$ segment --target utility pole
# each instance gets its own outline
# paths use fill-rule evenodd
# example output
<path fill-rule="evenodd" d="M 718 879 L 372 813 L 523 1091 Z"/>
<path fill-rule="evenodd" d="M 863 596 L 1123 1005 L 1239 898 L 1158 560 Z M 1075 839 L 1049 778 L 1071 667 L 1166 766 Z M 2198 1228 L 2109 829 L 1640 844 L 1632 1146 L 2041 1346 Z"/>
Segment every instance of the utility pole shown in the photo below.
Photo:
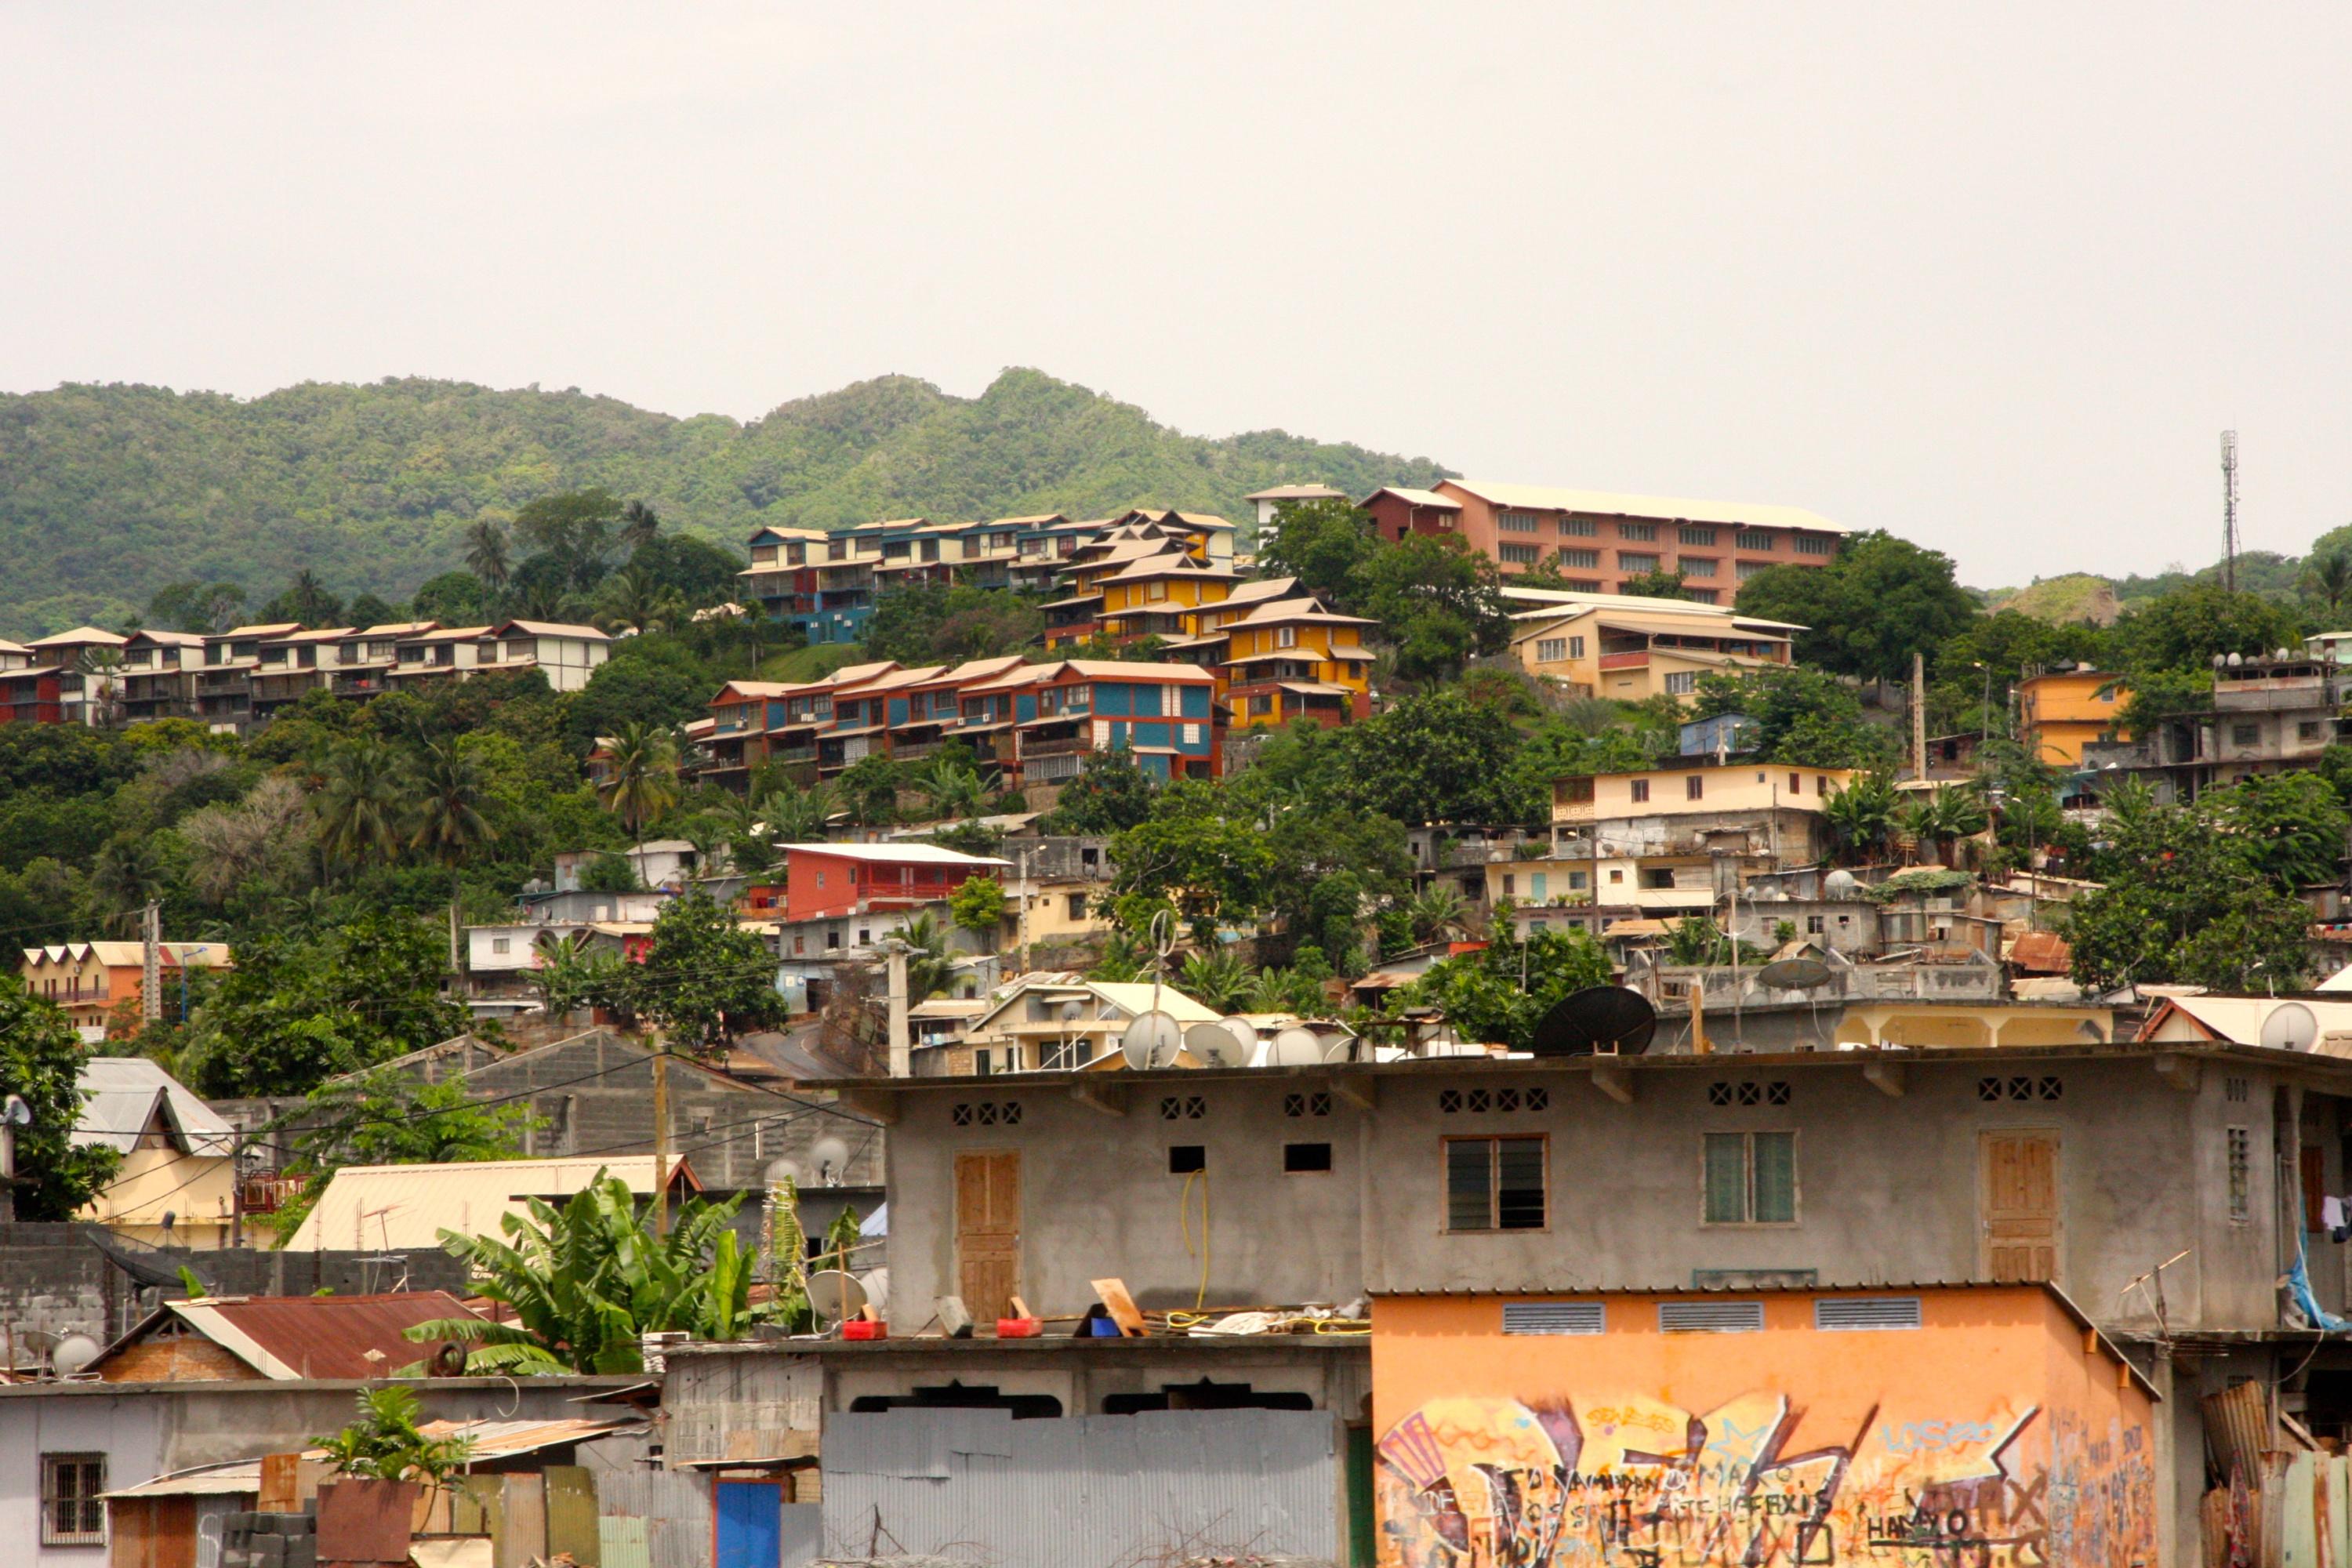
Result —
<path fill-rule="evenodd" d="M 888 1023 L 888 1074 L 893 1079 L 911 1078 L 908 987 L 907 963 L 908 948 L 904 940 L 893 937 L 887 946 L 887 958 Z"/>
<path fill-rule="evenodd" d="M 142 910 L 142 1018 L 148 1023 L 157 1022 L 162 1018 L 160 961 L 160 903 L 151 900 Z"/>
<path fill-rule="evenodd" d="M 2221 458 L 2223 479 L 2224 526 L 2223 585 L 2227 591 L 2235 592 L 2235 563 L 2239 550 L 2239 535 L 2237 513 L 2239 497 L 2237 437 L 2235 430 L 2224 430 L 2221 437 Z"/>
<path fill-rule="evenodd" d="M 1925 783 L 1927 776 L 1923 654 L 1915 650 L 1912 662 L 1911 701 L 1911 731 L 1914 774 L 1916 780 Z"/>
<path fill-rule="evenodd" d="M 671 1172 L 667 1041 L 657 1037 L 652 1063 L 655 1157 L 655 1188 L 653 1196 L 654 1231 L 656 1240 L 668 1235 L 667 1187 Z"/>

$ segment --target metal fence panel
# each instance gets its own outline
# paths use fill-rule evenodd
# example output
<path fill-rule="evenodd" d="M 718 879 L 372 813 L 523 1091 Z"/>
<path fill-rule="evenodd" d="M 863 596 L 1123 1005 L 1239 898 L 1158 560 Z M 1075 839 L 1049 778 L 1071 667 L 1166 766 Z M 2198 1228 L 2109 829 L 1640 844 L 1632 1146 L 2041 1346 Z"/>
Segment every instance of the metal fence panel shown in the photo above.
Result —
<path fill-rule="evenodd" d="M 900 1410 L 827 1415 L 822 1452 L 825 1550 L 832 1558 L 931 1556 L 992 1568 L 1140 1568 L 1189 1556 L 1251 1552 L 1337 1562 L 1345 1552 L 1340 1429 L 1328 1412 L 1175 1412 L 1018 1421 L 1001 1411 Z"/>

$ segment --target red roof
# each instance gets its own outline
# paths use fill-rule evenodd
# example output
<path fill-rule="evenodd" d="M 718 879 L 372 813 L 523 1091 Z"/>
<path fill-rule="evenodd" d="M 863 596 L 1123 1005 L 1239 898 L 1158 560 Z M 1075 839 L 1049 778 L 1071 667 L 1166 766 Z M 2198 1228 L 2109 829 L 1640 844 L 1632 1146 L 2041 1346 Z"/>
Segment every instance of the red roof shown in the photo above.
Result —
<path fill-rule="evenodd" d="M 447 1292 L 434 1290 L 358 1296 L 224 1298 L 168 1302 L 114 1347 L 136 1342 L 172 1314 L 270 1378 L 367 1379 L 381 1376 L 429 1355 L 435 1347 L 406 1340 L 404 1330 L 432 1320 L 472 1316 L 462 1301 Z M 368 1360 L 370 1350 L 382 1352 L 379 1360 Z"/>

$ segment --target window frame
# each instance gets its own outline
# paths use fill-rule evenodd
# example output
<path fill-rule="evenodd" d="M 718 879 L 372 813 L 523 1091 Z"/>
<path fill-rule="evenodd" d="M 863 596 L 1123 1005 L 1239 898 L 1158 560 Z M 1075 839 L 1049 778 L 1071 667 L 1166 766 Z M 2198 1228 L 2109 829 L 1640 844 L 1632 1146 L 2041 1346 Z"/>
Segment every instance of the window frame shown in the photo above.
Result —
<path fill-rule="evenodd" d="M 1698 1195 L 1700 1226 L 1705 1229 L 1793 1229 L 1802 1226 L 1801 1163 L 1801 1129 L 1780 1127 L 1709 1130 L 1700 1132 Z M 1790 1189 L 1791 1217 L 1786 1220 L 1760 1220 L 1753 1217 L 1756 1210 L 1756 1137 L 1759 1134 L 1786 1136 L 1790 1142 Z M 1713 1220 L 1707 1214 L 1708 1184 L 1707 1156 L 1711 1139 L 1736 1138 L 1741 1140 L 1743 1170 L 1743 1218 L 1737 1220 Z"/>
<path fill-rule="evenodd" d="M 1504 1236 L 1543 1235 L 1551 1229 L 1549 1135 L 1548 1131 L 1528 1132 L 1485 1132 L 1440 1134 L 1440 1234 L 1446 1236 Z M 1506 1142 L 1536 1143 L 1538 1149 L 1542 1224 L 1531 1226 L 1503 1226 L 1501 1220 L 1500 1145 Z M 1487 1197 L 1489 1224 L 1483 1227 L 1456 1227 L 1452 1222 L 1452 1145 L 1469 1142 L 1489 1145 Z"/>
<path fill-rule="evenodd" d="M 58 1450 L 39 1452 L 38 1504 L 40 1518 L 39 1544 L 44 1547 L 107 1547 L 110 1543 L 105 1503 L 97 1500 L 108 1489 L 108 1454 L 100 1451 Z M 57 1482 L 60 1470 L 68 1465 L 94 1468 L 95 1486 L 70 1498 L 61 1496 Z M 94 1530 L 58 1529 L 56 1510 L 61 1506 L 76 1506 L 82 1510 L 94 1510 Z"/>

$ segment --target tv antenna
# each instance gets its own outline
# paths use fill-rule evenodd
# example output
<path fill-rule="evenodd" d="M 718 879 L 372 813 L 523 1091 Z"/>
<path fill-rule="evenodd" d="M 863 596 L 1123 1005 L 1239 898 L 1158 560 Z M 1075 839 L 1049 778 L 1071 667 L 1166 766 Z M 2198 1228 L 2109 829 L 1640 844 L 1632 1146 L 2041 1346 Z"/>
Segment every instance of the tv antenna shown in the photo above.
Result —
<path fill-rule="evenodd" d="M 2239 548 L 2237 511 L 2239 496 L 2237 437 L 2234 429 L 2223 431 L 2221 436 L 2221 463 L 2223 479 L 2224 527 L 2223 585 L 2227 591 L 2235 592 L 2235 564 Z"/>

